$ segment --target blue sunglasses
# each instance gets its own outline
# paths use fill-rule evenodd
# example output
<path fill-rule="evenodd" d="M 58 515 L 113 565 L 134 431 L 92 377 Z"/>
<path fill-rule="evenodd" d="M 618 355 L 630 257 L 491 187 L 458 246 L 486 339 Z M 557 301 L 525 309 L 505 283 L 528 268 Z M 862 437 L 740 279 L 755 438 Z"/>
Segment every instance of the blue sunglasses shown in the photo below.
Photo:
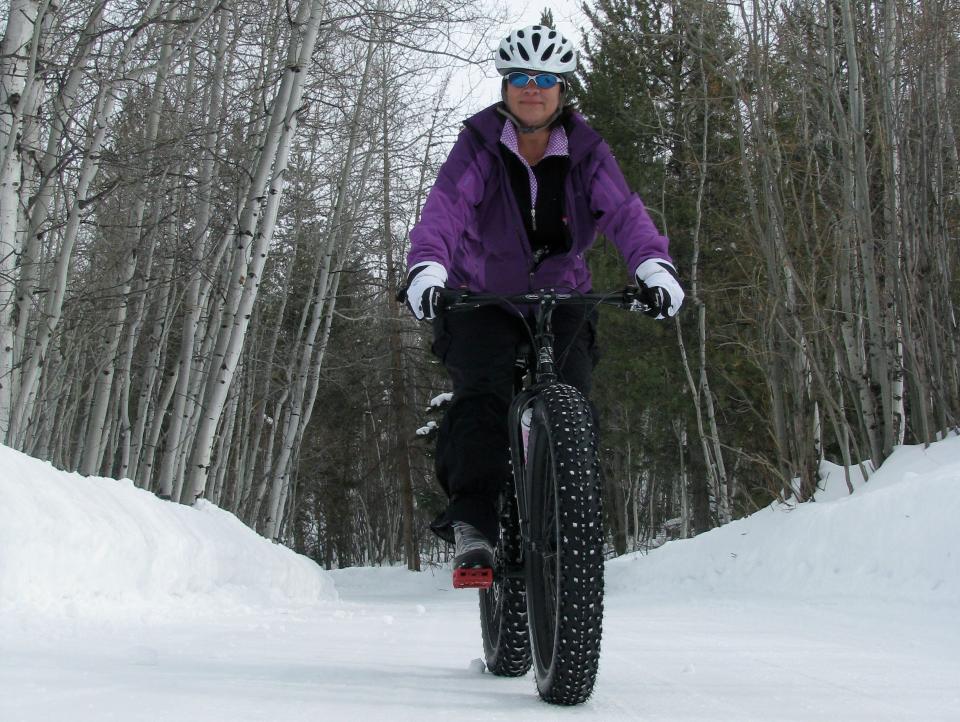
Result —
<path fill-rule="evenodd" d="M 515 88 L 526 88 L 531 81 L 535 83 L 538 88 L 543 89 L 549 89 L 564 81 L 556 75 L 548 73 L 541 73 L 533 75 L 518 71 L 512 72 L 506 76 L 507 81 Z"/>

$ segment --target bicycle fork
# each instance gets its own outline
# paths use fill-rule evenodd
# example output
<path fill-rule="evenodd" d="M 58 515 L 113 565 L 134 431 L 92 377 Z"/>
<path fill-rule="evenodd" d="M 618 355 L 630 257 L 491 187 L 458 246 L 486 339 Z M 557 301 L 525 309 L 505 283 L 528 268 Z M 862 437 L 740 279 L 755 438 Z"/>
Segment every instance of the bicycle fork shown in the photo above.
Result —
<path fill-rule="evenodd" d="M 522 557 L 518 568 L 503 569 L 502 573 L 507 576 L 523 576 L 529 552 L 536 549 L 539 541 L 531 538 L 529 500 L 531 492 L 530 485 L 531 481 L 526 473 L 528 448 L 533 424 L 533 401 L 539 392 L 557 380 L 553 349 L 552 312 L 556 305 L 555 299 L 548 297 L 543 301 L 537 315 L 534 345 L 535 354 L 532 358 L 533 383 L 528 388 L 517 391 L 511 403 L 508 414 L 508 421 L 512 471 L 517 501 L 522 544 L 521 549 Z M 519 390 L 522 377 L 520 370 L 525 366 L 524 359 L 529 357 L 522 351 L 517 363 L 518 369 L 517 386 Z M 529 414 L 529 427 L 525 435 L 523 423 L 525 414 Z"/>

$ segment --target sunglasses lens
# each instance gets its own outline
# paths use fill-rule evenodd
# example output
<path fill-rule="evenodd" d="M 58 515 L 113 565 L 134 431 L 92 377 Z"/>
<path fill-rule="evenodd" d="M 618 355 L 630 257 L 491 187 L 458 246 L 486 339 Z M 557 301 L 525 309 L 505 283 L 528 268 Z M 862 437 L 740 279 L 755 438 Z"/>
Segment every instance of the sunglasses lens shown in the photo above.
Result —
<path fill-rule="evenodd" d="M 561 82 L 559 77 L 555 75 L 547 73 L 532 75 L 532 76 L 522 72 L 514 72 L 507 75 L 507 79 L 510 84 L 517 88 L 523 88 L 527 86 L 531 80 L 541 89 L 549 89 Z"/>
<path fill-rule="evenodd" d="M 538 74 L 534 79 L 538 87 L 542 89 L 549 89 L 558 84 L 559 80 L 557 76 L 550 74 Z"/>

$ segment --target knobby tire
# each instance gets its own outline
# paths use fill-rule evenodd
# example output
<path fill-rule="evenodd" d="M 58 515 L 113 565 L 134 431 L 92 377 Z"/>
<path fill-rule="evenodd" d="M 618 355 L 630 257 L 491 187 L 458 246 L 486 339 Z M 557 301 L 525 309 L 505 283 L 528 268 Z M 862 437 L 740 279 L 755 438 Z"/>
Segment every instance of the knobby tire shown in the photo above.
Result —
<path fill-rule="evenodd" d="M 527 561 L 527 601 L 532 653 L 538 692 L 545 701 L 569 706 L 582 703 L 592 694 L 597 673 L 601 639 L 603 603 L 603 543 L 600 469 L 597 437 L 589 404 L 574 387 L 559 384 L 546 388 L 534 401 L 528 454 L 526 466 L 531 544 Z"/>
<path fill-rule="evenodd" d="M 491 673 L 498 676 L 517 677 L 525 675 L 532 665 L 528 631 L 527 608 L 524 579 L 515 572 L 522 570 L 522 544 L 514 482 L 510 479 L 500 497 L 500 536 L 495 549 L 495 563 L 494 584 L 488 589 L 480 591 L 481 626 L 486 666 Z"/>

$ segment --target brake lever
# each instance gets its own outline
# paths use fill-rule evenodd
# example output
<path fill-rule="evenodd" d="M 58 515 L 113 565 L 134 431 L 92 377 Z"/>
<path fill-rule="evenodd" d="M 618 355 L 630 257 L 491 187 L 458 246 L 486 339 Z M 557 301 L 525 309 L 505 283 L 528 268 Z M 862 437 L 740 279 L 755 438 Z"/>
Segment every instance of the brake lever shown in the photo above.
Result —
<path fill-rule="evenodd" d="M 659 301 L 656 290 L 650 288 L 645 285 L 641 284 L 636 287 L 628 287 L 625 293 L 629 302 L 625 307 L 631 312 L 635 312 L 650 316 L 654 310 L 659 307 Z"/>

